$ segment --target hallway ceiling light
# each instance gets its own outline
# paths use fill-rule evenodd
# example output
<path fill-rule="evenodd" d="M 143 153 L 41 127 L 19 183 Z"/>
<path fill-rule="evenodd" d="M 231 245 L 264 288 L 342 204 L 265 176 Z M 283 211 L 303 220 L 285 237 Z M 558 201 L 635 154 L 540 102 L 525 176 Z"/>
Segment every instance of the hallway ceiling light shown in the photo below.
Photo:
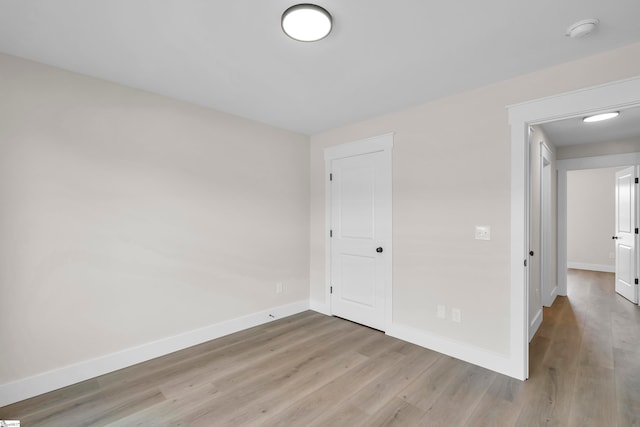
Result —
<path fill-rule="evenodd" d="M 598 19 L 593 18 L 579 21 L 575 23 L 568 27 L 565 33 L 566 36 L 572 38 L 578 38 L 583 37 L 589 34 L 594 31 L 599 23 Z"/>
<path fill-rule="evenodd" d="M 287 9 L 282 16 L 281 23 L 283 31 L 290 37 L 296 40 L 306 42 L 318 41 L 326 37 L 330 33 L 332 26 L 332 16 L 323 8 L 313 4 L 297 4 Z"/>
<path fill-rule="evenodd" d="M 587 123 L 591 123 L 596 122 L 612 119 L 619 116 L 620 113 L 616 111 L 617 112 L 611 112 L 598 114 L 590 116 L 583 118 L 583 122 Z"/>

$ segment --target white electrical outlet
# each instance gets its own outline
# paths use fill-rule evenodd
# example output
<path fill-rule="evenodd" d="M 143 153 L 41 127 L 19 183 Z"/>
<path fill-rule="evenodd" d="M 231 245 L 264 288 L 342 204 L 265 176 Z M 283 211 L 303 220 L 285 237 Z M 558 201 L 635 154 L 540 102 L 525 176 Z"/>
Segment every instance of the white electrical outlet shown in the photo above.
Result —
<path fill-rule="evenodd" d="M 278 282 L 277 284 L 276 282 L 276 294 L 277 292 L 279 294 L 283 292 L 283 284 L 282 282 Z"/>
<path fill-rule="evenodd" d="M 476 226 L 475 229 L 475 239 L 478 240 L 491 240 L 491 227 L 489 226 Z"/>
<path fill-rule="evenodd" d="M 461 310 L 458 308 L 452 308 L 452 313 L 451 311 L 452 317 L 452 321 L 457 323 L 461 323 Z"/>
<path fill-rule="evenodd" d="M 446 318 L 446 307 L 443 305 L 437 305 L 437 318 L 444 319 Z"/>

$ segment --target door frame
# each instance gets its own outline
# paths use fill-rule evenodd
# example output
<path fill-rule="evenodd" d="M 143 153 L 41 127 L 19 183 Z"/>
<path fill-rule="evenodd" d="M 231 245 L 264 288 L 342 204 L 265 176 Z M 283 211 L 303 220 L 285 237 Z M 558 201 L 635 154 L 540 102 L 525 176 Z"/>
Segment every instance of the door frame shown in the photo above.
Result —
<path fill-rule="evenodd" d="M 530 204 L 529 183 L 530 177 L 528 131 L 529 126 L 568 118 L 579 117 L 607 110 L 628 108 L 640 106 L 640 76 L 571 92 L 513 105 L 507 106 L 511 131 L 511 159 L 510 244 L 510 363 L 507 371 L 514 377 L 523 380 L 529 378 L 528 312 L 529 272 L 523 261 L 527 259 L 529 240 L 528 232 L 530 219 L 529 208 Z"/>
<path fill-rule="evenodd" d="M 550 307 L 554 302 L 558 292 L 557 277 L 553 277 L 553 245 L 552 241 L 553 237 L 553 215 L 552 211 L 553 203 L 552 197 L 553 193 L 553 175 L 555 171 L 553 168 L 553 157 L 552 152 L 545 142 L 540 142 L 540 149 L 540 244 L 540 256 L 541 300 L 542 306 Z"/>
<path fill-rule="evenodd" d="M 384 153 L 389 173 L 391 194 L 388 213 L 390 233 L 389 242 L 384 245 L 388 256 L 384 258 L 385 265 L 384 314 L 384 331 L 390 330 L 393 318 L 392 314 L 393 278 L 392 270 L 393 266 L 393 224 L 392 210 L 393 202 L 393 187 L 392 150 L 394 142 L 394 132 L 385 134 L 325 148 L 324 152 L 325 164 L 325 279 L 325 301 L 327 301 L 328 315 L 333 313 L 330 293 L 331 283 L 331 237 L 330 239 L 332 205 L 331 200 L 331 188 L 329 184 L 332 160 L 348 157 L 379 152 Z"/>

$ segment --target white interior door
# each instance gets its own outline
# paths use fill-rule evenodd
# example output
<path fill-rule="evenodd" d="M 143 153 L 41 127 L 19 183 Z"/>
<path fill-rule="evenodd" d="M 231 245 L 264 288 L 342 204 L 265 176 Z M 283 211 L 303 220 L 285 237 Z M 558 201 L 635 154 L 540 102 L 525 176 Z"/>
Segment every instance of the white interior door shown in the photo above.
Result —
<path fill-rule="evenodd" d="M 636 229 L 637 225 L 636 212 L 636 167 L 632 166 L 616 173 L 615 194 L 615 233 L 613 237 L 615 241 L 615 288 L 616 292 L 634 303 L 638 303 L 637 287 L 636 282 L 637 278 L 636 265 Z"/>
<path fill-rule="evenodd" d="M 391 257 L 391 173 L 388 153 L 380 151 L 335 159 L 331 161 L 331 301 L 332 314 L 381 330 L 385 328 L 385 291 L 388 287 Z"/>

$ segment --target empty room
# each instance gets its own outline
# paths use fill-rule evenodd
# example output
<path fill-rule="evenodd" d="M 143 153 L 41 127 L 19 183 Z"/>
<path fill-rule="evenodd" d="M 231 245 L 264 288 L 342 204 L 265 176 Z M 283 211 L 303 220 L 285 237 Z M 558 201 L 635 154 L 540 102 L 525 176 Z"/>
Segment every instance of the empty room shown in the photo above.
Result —
<path fill-rule="evenodd" d="M 629 426 L 640 425 L 640 308 L 638 304 L 640 187 L 640 3 L 622 0 L 571 2 L 510 2 L 324 1 L 313 4 L 280 1 L 1 0 L 0 15 L 0 423 L 9 426 Z M 575 176 L 590 176 L 603 171 L 577 191 Z"/>

